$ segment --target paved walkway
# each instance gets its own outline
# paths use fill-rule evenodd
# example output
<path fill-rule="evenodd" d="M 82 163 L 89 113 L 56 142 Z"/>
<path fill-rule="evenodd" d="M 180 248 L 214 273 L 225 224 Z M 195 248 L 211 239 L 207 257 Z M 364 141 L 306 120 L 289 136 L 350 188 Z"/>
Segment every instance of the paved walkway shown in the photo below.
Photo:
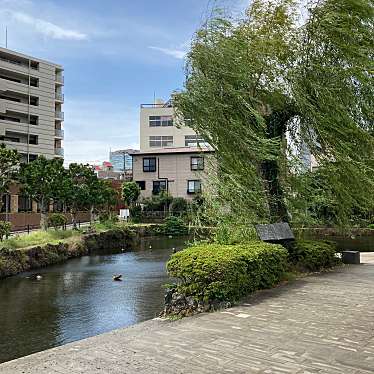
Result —
<path fill-rule="evenodd" d="M 191 373 L 287 373 L 374 374 L 374 264 L 346 266 L 333 272 L 303 278 L 291 284 L 257 294 L 242 305 L 222 312 L 205 314 L 173 322 L 155 320 L 36 354 L 0 365 L 0 373 L 59 374 L 134 373 L 162 374 Z"/>

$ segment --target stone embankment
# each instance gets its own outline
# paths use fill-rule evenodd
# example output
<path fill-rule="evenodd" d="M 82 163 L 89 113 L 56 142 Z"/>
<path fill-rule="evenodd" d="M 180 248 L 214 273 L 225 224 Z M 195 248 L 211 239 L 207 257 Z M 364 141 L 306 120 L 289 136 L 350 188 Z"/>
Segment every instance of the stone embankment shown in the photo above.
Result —
<path fill-rule="evenodd" d="M 113 249 L 132 249 L 135 245 L 141 233 L 127 228 L 120 228 L 97 233 L 84 234 L 75 240 L 68 242 L 62 242 L 55 244 L 36 245 L 31 247 L 11 250 L 5 249 L 0 249 L 0 279 L 14 275 L 19 273 L 36 269 L 63 262 L 69 259 L 103 251 Z"/>

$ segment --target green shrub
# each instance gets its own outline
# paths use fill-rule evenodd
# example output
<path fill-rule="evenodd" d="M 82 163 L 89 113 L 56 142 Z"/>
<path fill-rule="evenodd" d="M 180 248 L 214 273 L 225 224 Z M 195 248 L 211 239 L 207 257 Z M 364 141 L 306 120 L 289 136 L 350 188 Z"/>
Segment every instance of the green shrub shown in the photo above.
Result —
<path fill-rule="evenodd" d="M 193 296 L 199 300 L 210 301 L 236 301 L 255 290 L 272 287 L 282 279 L 287 269 L 287 252 L 282 246 L 258 242 L 239 245 L 225 245 L 211 244 L 194 246 L 173 255 L 167 264 L 167 269 L 170 276 L 178 279 L 177 291 L 187 296 Z"/>
<path fill-rule="evenodd" d="M 67 220 L 64 214 L 58 213 L 53 213 L 50 215 L 49 216 L 47 221 L 48 227 L 53 227 L 57 230 L 59 228 L 61 228 L 66 224 Z"/>
<path fill-rule="evenodd" d="M 135 205 L 131 207 L 130 208 L 129 210 L 131 222 L 135 223 L 139 223 L 141 222 L 142 214 L 142 210 L 140 205 Z"/>
<path fill-rule="evenodd" d="M 374 223 L 372 223 L 368 225 L 369 230 L 370 229 L 374 229 Z"/>
<path fill-rule="evenodd" d="M 174 216 L 170 216 L 165 219 L 163 224 L 161 225 L 159 229 L 159 233 L 165 235 L 180 236 L 187 235 L 188 233 L 188 228 L 184 221 L 184 220 L 179 217 Z"/>
<path fill-rule="evenodd" d="M 180 215 L 187 212 L 188 207 L 188 203 L 187 200 L 181 197 L 177 197 L 172 200 L 172 201 L 169 208 L 170 209 L 170 213 L 174 215 Z"/>
<path fill-rule="evenodd" d="M 0 241 L 3 241 L 4 237 L 5 239 L 9 239 L 8 238 L 11 232 L 11 223 L 9 222 L 4 221 L 0 221 Z"/>
<path fill-rule="evenodd" d="M 101 212 L 99 215 L 99 222 L 104 224 L 107 222 L 115 223 L 119 222 L 118 216 L 116 214 L 112 213 L 105 212 Z"/>
<path fill-rule="evenodd" d="M 305 271 L 319 271 L 323 269 L 330 268 L 338 264 L 340 261 L 338 257 L 336 257 L 336 247 L 332 242 L 324 241 L 300 240 L 295 242 L 293 246 L 289 251 L 289 260 L 298 270 Z"/>

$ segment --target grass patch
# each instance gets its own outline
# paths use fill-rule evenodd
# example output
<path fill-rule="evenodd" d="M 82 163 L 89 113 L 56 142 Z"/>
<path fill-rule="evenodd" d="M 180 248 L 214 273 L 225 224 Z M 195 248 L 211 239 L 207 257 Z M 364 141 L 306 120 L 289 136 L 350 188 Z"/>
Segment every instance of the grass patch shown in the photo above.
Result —
<path fill-rule="evenodd" d="M 62 241 L 66 241 L 70 239 L 81 235 L 81 231 L 75 230 L 56 230 L 53 229 L 45 231 L 36 231 L 29 234 L 15 235 L 4 241 L 0 243 L 1 248 L 11 249 L 15 249 L 24 248 L 36 245 L 51 244 L 56 244 Z"/>

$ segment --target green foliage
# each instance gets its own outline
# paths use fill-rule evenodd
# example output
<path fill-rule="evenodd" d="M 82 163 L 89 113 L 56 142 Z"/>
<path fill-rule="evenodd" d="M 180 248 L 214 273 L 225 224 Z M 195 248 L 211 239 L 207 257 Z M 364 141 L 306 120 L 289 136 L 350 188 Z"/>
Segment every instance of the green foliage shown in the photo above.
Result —
<path fill-rule="evenodd" d="M 47 230 L 47 220 L 46 213 L 50 200 L 54 198 L 56 193 L 60 188 L 63 179 L 65 175 L 65 170 L 63 167 L 63 160 L 59 159 L 53 159 L 49 160 L 42 156 L 41 155 L 38 159 L 30 163 L 22 165 L 19 177 L 22 187 L 23 193 L 35 201 L 39 203 L 41 214 L 41 227 Z"/>
<path fill-rule="evenodd" d="M 188 233 L 188 228 L 183 219 L 179 217 L 174 216 L 170 216 L 166 218 L 165 218 L 164 222 L 159 228 L 159 233 L 164 235 L 179 236 L 187 235 Z"/>
<path fill-rule="evenodd" d="M 373 2 L 365 0 L 312 0 L 304 10 L 304 21 L 300 22 L 301 0 L 253 0 L 244 18 L 236 20 L 220 15 L 214 16 L 197 32 L 188 56 L 185 91 L 174 96 L 174 103 L 178 117 L 191 119 L 187 123 L 213 146 L 220 166 L 216 200 L 230 215 L 234 228 L 237 216 L 248 222 L 274 221 L 294 219 L 314 221 L 324 216 L 333 224 L 346 225 L 355 210 L 374 209 L 374 187 L 373 88 L 372 46 L 374 42 L 373 21 L 374 11 Z M 303 173 L 294 169 L 293 161 L 288 156 L 292 144 L 300 154 L 307 144 L 321 167 L 320 176 L 302 181 Z"/>
<path fill-rule="evenodd" d="M 293 248 L 289 250 L 289 260 L 298 270 L 305 271 L 318 271 L 330 268 L 336 265 L 340 262 L 336 255 L 336 247 L 333 243 L 325 241 L 298 240 L 294 244 Z"/>
<path fill-rule="evenodd" d="M 368 226 L 369 229 L 374 229 L 374 223 L 370 224 Z"/>
<path fill-rule="evenodd" d="M 140 188 L 139 186 L 136 182 L 132 181 L 130 182 L 124 182 L 122 186 L 122 198 L 127 206 L 131 206 L 136 203 L 140 195 Z"/>
<path fill-rule="evenodd" d="M 287 269 L 287 251 L 281 246 L 258 242 L 253 242 L 245 245 L 223 245 L 211 244 L 194 246 L 173 255 L 167 265 L 167 269 L 170 276 L 178 279 L 177 290 L 185 295 L 192 296 L 202 300 L 237 301 L 242 297 L 258 289 L 269 288 L 280 282 Z"/>
<path fill-rule="evenodd" d="M 175 199 L 174 197 L 170 205 L 169 210 L 171 214 L 180 215 L 181 215 L 187 212 L 188 208 L 188 204 L 187 200 L 181 197 L 176 197 Z"/>
<path fill-rule="evenodd" d="M 61 228 L 66 224 L 67 220 L 64 214 L 58 213 L 54 213 L 50 214 L 47 220 L 48 226 L 49 227 L 54 227 L 55 231 L 56 230 L 59 228 Z"/>
<path fill-rule="evenodd" d="M 147 212 L 148 211 L 166 211 L 170 208 L 169 207 L 173 200 L 173 197 L 166 192 L 165 191 L 161 191 L 161 193 L 151 196 L 153 197 L 143 199 L 142 203 L 143 205 L 143 210 Z"/>
<path fill-rule="evenodd" d="M 3 241 L 4 237 L 5 239 L 9 239 L 8 238 L 11 232 L 11 223 L 9 222 L 4 221 L 0 221 L 0 241 Z"/>
<path fill-rule="evenodd" d="M 133 223 L 137 223 L 141 222 L 142 214 L 142 209 L 140 205 L 135 205 L 131 207 L 130 207 L 129 211 L 130 215 L 130 218 Z"/>
<path fill-rule="evenodd" d="M 4 144 L 0 144 L 0 209 L 2 205 L 2 198 L 4 194 L 8 193 L 10 184 L 17 178 L 16 172 L 20 162 L 20 157 L 17 151 L 6 148 Z"/>

